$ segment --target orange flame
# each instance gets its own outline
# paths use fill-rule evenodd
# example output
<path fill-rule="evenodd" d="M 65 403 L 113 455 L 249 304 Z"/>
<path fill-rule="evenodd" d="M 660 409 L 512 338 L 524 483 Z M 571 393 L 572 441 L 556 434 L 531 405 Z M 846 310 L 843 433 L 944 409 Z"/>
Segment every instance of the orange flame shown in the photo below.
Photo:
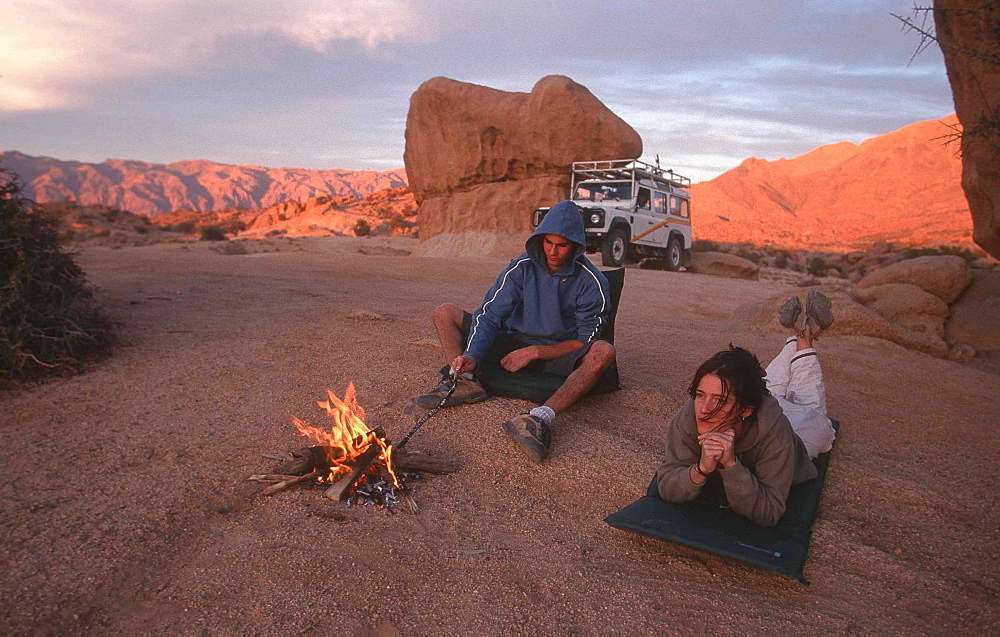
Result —
<path fill-rule="evenodd" d="M 391 463 L 392 446 L 387 444 L 367 426 L 364 420 L 366 412 L 357 402 L 355 385 L 351 381 L 346 388 L 343 401 L 328 389 L 328 401 L 317 401 L 318 407 L 327 413 L 331 421 L 331 426 L 329 431 L 311 425 L 293 416 L 292 422 L 299 432 L 317 445 L 328 447 L 328 458 L 331 469 L 326 481 L 332 481 L 349 470 L 348 461 L 363 453 L 373 444 L 377 444 L 381 449 L 379 458 L 384 464 L 395 486 L 401 487 Z"/>

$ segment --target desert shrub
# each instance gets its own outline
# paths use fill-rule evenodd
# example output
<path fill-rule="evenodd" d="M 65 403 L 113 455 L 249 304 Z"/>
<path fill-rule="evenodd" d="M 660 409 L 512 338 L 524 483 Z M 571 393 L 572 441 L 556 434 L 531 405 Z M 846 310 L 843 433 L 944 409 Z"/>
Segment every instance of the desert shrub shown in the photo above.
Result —
<path fill-rule="evenodd" d="M 246 229 L 246 223 L 238 219 L 233 219 L 219 226 L 225 234 L 236 235 Z"/>
<path fill-rule="evenodd" d="M 788 257 L 783 254 L 778 254 L 773 260 L 774 267 L 781 269 L 788 269 Z"/>
<path fill-rule="evenodd" d="M 719 247 L 714 241 L 703 239 L 697 239 L 692 242 L 691 250 L 694 252 L 700 252 L 719 251 Z"/>
<path fill-rule="evenodd" d="M 27 379 L 45 375 L 78 372 L 84 362 L 98 359 L 109 353 L 117 338 L 114 323 L 93 301 L 92 291 L 73 256 L 59 247 L 55 222 L 32 202 L 21 195 L 21 187 L 14 173 L 0 169 L 0 382 Z"/>
<path fill-rule="evenodd" d="M 815 277 L 825 277 L 827 271 L 830 267 L 827 262 L 826 259 L 820 256 L 815 256 L 810 258 L 807 265 L 807 269 L 808 273 Z"/>
<path fill-rule="evenodd" d="M 959 256 L 971 263 L 977 261 L 977 256 L 970 251 L 956 246 L 940 246 L 936 248 L 932 247 L 912 248 L 903 251 L 902 256 L 903 259 L 910 259 L 923 256 L 929 256 L 952 255 Z"/>
<path fill-rule="evenodd" d="M 187 234 L 193 233 L 196 227 L 195 223 L 192 221 L 188 221 L 166 226 L 165 225 L 164 230 L 172 232 L 179 232 Z"/>
<path fill-rule="evenodd" d="M 210 226 L 206 226 L 201 229 L 200 238 L 201 241 L 221 241 L 226 240 L 225 232 L 219 226 L 211 225 Z"/>
<path fill-rule="evenodd" d="M 266 236 L 271 237 L 279 236 L 287 234 L 287 229 L 272 229 L 266 233 Z"/>
<path fill-rule="evenodd" d="M 366 236 L 370 234 L 371 230 L 370 224 L 364 219 L 360 218 L 356 221 L 353 229 L 355 236 Z"/>
<path fill-rule="evenodd" d="M 762 256 L 759 252 L 751 250 L 740 250 L 737 255 L 750 261 L 756 264 L 760 264 Z"/>

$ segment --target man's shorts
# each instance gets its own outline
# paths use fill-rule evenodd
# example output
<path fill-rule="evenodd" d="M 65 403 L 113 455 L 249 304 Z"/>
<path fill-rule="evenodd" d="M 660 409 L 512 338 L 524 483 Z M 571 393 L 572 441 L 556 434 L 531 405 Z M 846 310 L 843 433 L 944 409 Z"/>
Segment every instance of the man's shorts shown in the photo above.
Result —
<path fill-rule="evenodd" d="M 586 343 L 582 348 L 551 360 L 534 360 L 519 371 L 527 373 L 544 373 L 567 377 L 574 371 L 593 343 Z M 511 352 L 532 345 L 514 335 L 500 332 L 496 337 L 484 360 L 499 363 L 501 359 Z M 472 314 L 464 311 L 461 330 L 466 346 L 471 328 Z"/>

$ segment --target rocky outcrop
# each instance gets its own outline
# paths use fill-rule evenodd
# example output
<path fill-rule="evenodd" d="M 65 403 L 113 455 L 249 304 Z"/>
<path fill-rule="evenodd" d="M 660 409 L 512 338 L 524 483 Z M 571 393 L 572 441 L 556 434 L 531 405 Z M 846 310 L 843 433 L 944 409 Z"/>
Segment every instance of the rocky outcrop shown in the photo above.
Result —
<path fill-rule="evenodd" d="M 953 302 L 972 281 L 972 268 L 966 260 L 957 256 L 943 255 L 920 257 L 906 260 L 875 270 L 868 274 L 857 283 L 857 288 L 862 289 L 892 283 L 901 283 L 914 285 L 948 303 Z"/>
<path fill-rule="evenodd" d="M 18 174 L 28 196 L 38 202 L 71 200 L 81 205 L 103 205 L 150 217 L 181 209 L 204 212 L 235 208 L 263 208 L 287 201 L 300 201 L 323 196 L 344 196 L 350 199 L 363 197 L 381 190 L 406 186 L 406 177 L 402 170 L 382 172 L 339 170 L 319 170 L 226 165 L 203 160 L 184 161 L 170 164 L 160 164 L 112 159 L 96 164 L 58 160 L 46 157 L 34 157 L 13 151 L 0 153 L 0 165 Z"/>
<path fill-rule="evenodd" d="M 962 154 L 962 184 L 969 206 L 974 226 L 974 239 L 985 251 L 1000 259 L 1000 108 L 996 103 L 1000 92 L 1000 7 L 996 3 L 979 0 L 949 0 L 933 3 L 936 31 L 953 94 L 957 115 L 964 128 L 961 144 Z"/>
<path fill-rule="evenodd" d="M 823 286 L 816 288 L 831 298 L 832 307 L 836 320 L 825 334 L 862 335 L 885 339 L 911 349 L 924 352 L 942 358 L 948 355 L 949 347 L 940 337 L 911 330 L 888 320 L 875 311 L 858 302 L 847 291 Z M 736 309 L 727 326 L 728 329 L 739 330 L 789 332 L 777 321 L 778 309 L 793 294 L 804 300 L 809 288 L 800 288 L 783 292 L 762 300 L 746 304 Z"/>
<path fill-rule="evenodd" d="M 530 213 L 535 207 L 553 204 L 568 196 L 570 168 L 574 161 L 627 158 L 638 158 L 643 146 L 637 133 L 604 105 L 583 86 L 562 75 L 542 78 L 529 93 L 508 92 L 439 77 L 424 82 L 412 96 L 407 120 L 404 162 L 412 191 L 419 206 L 421 240 L 443 233 L 492 232 L 523 234 L 530 229 Z"/>
<path fill-rule="evenodd" d="M 960 183 L 962 167 L 953 145 L 945 145 L 941 138 L 951 133 L 958 122 L 954 114 L 944 118 L 917 123 L 857 144 L 844 142 L 823 146 L 795 158 L 772 161 L 751 158 L 717 178 L 692 185 L 693 229 L 696 239 L 777 245 L 789 248 L 834 251 L 864 250 L 880 239 L 885 246 L 897 241 L 907 247 L 936 243 L 971 243 L 972 225 Z"/>
<path fill-rule="evenodd" d="M 948 304 L 960 297 L 973 278 L 972 270 L 967 261 L 958 256 L 942 255 L 905 260 L 873 271 L 858 282 L 852 291 L 849 287 L 826 285 L 816 288 L 831 298 L 836 319 L 827 334 L 855 334 L 880 338 L 939 357 L 967 361 L 976 356 L 976 350 L 967 333 L 966 324 L 975 324 L 971 331 L 982 335 L 981 322 L 996 321 L 997 309 L 984 306 L 982 297 L 997 292 L 996 287 L 1000 286 L 1000 273 L 990 270 L 977 271 L 986 279 L 996 274 L 997 281 L 984 285 L 983 290 L 969 297 L 976 300 L 967 302 L 976 309 L 961 314 L 966 323 L 950 321 L 951 310 Z M 799 288 L 738 308 L 730 322 L 730 326 L 737 329 L 788 331 L 777 323 L 777 312 L 782 303 L 792 295 L 805 299 L 809 288 Z M 955 326 L 946 330 L 946 324 Z"/>
<path fill-rule="evenodd" d="M 744 258 L 725 253 L 707 251 L 692 253 L 688 270 L 695 273 L 753 280 L 759 279 L 759 267 L 754 262 Z"/>
<path fill-rule="evenodd" d="M 888 320 L 916 332 L 921 332 L 943 339 L 945 319 L 949 316 L 948 304 L 936 296 L 915 285 L 902 283 L 888 283 L 865 288 L 856 288 L 855 298 Z"/>

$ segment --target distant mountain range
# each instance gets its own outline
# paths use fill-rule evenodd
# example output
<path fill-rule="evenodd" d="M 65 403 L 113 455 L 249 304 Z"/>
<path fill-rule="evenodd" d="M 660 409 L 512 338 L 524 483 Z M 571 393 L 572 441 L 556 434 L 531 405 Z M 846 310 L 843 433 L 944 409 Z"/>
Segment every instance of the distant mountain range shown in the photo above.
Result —
<path fill-rule="evenodd" d="M 737 167 L 709 181 L 694 184 L 691 189 L 694 237 L 719 241 L 782 245 L 787 247 L 838 250 L 863 248 L 880 239 L 910 243 L 970 243 L 973 224 L 961 184 L 961 167 L 957 142 L 945 144 L 959 122 L 953 114 L 940 120 L 923 121 L 857 144 L 844 142 L 823 146 L 796 158 L 771 161 L 749 158 Z"/>
<path fill-rule="evenodd" d="M 156 164 L 139 161 L 110 159 L 97 164 L 30 156 L 16 151 L 0 152 L 0 167 L 12 170 L 19 175 L 27 196 L 41 203 L 71 199 L 82 205 L 106 205 L 150 217 L 177 210 L 214 211 L 235 207 L 264 208 L 287 201 L 304 201 L 317 197 L 341 196 L 364 197 L 378 191 L 407 185 L 405 171 L 401 169 L 382 172 L 333 169 L 319 170 L 227 165 L 204 160 L 183 161 L 170 164 Z"/>
<path fill-rule="evenodd" d="M 768 161 L 752 158 L 716 178 L 691 186 L 694 238 L 835 251 L 863 249 L 879 239 L 909 244 L 970 243 L 972 226 L 969 209 L 961 187 L 961 166 L 956 143 L 944 143 L 959 122 L 953 116 L 916 123 L 858 144 L 843 142 L 823 146 L 796 158 Z M 263 209 L 289 202 L 280 215 L 326 229 L 330 222 L 321 218 L 337 198 L 364 198 L 375 192 L 407 186 L 404 169 L 383 172 L 234 166 L 202 160 L 184 161 L 166 165 L 111 159 L 97 165 L 8 152 L 0 153 L 0 166 L 17 171 L 29 197 L 43 203 L 71 199 L 82 205 L 105 205 L 152 217 L 180 209 L 207 213 L 236 207 Z M 378 196 L 402 207 L 392 214 L 409 214 L 400 193 Z"/>

